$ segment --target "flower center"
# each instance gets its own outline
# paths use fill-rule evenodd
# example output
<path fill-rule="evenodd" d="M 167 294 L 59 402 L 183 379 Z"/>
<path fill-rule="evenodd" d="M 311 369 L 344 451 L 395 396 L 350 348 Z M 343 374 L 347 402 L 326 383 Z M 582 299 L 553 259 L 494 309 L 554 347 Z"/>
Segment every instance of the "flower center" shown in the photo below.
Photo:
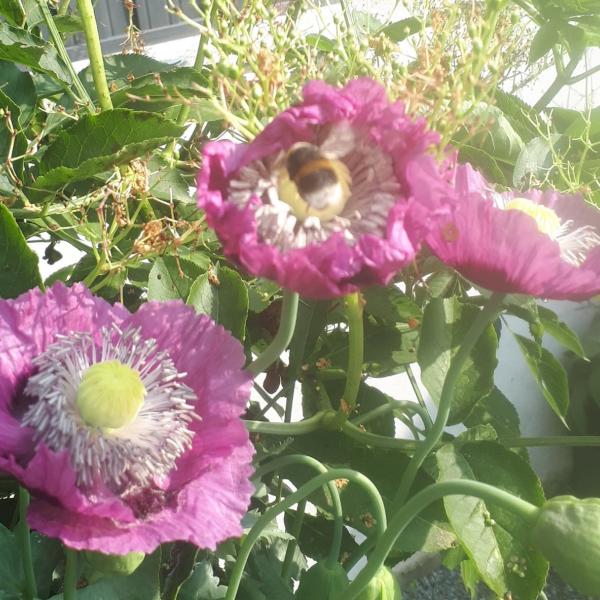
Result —
<path fill-rule="evenodd" d="M 116 326 L 93 333 L 87 332 L 61 336 L 33 361 L 38 371 L 29 378 L 24 392 L 34 400 L 23 416 L 22 424 L 34 428 L 34 439 L 56 452 L 67 450 L 80 487 L 105 486 L 121 495 L 136 492 L 166 478 L 175 467 L 177 459 L 190 447 L 194 434 L 190 427 L 191 420 L 200 418 L 193 407 L 197 399 L 193 391 L 180 381 L 186 373 L 179 373 L 167 353 L 158 349 L 156 340 L 142 338 L 139 329 L 131 328 L 122 331 Z"/>
<path fill-rule="evenodd" d="M 556 212 L 549 208 L 526 198 L 521 197 L 517 197 L 510 200 L 505 207 L 506 210 L 517 210 L 528 215 L 535 220 L 539 231 L 553 239 L 557 239 L 562 229 L 562 224 Z"/>
<path fill-rule="evenodd" d="M 138 372 L 116 360 L 111 360 L 92 365 L 82 373 L 81 379 L 77 392 L 76 401 L 77 407 L 82 418 L 88 425 L 105 429 L 117 429 L 127 425 L 135 419 L 143 403 L 146 390 Z"/>

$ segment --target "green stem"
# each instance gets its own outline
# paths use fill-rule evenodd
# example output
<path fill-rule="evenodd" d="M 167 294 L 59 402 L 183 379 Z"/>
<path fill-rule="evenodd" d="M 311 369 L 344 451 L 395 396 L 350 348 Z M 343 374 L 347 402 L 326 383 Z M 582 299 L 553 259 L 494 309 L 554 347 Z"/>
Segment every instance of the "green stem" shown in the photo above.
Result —
<path fill-rule="evenodd" d="M 285 423 L 265 421 L 260 421 L 244 420 L 246 427 L 251 433 L 260 433 L 272 435 L 294 436 L 297 435 L 308 434 L 321 428 L 323 418 L 330 412 L 328 411 L 319 411 L 312 416 L 301 421 L 289 423 Z M 331 415 L 335 415 L 334 411 L 330 411 Z"/>
<path fill-rule="evenodd" d="M 26 488 L 20 487 L 18 496 L 19 508 L 19 522 L 17 528 L 17 534 L 20 543 L 22 559 L 25 577 L 25 600 L 33 600 L 37 597 L 37 591 L 32 557 L 30 531 L 27 521 L 27 509 L 29 504 L 30 496 Z"/>
<path fill-rule="evenodd" d="M 78 565 L 77 566 L 78 558 L 78 552 L 70 548 L 64 547 L 66 559 L 63 586 L 63 596 L 64 600 L 76 600 L 77 593 L 76 593 Z"/>
<path fill-rule="evenodd" d="M 70 0 L 60 0 L 60 3 L 58 8 L 57 13 L 60 16 L 66 15 L 70 4 Z"/>
<path fill-rule="evenodd" d="M 290 342 L 294 332 L 297 317 L 299 297 L 297 293 L 287 290 L 283 290 L 283 302 L 279 328 L 274 338 L 270 344 L 247 368 L 250 373 L 255 376 L 264 371 L 274 362 L 278 359 L 281 354 L 287 347 Z"/>
<path fill-rule="evenodd" d="M 289 534 L 292 535 L 294 539 L 290 540 L 288 543 L 282 567 L 282 577 L 285 581 L 290 575 L 290 571 L 295 551 L 298 545 L 298 541 L 304 520 L 305 512 L 307 502 L 306 498 L 298 503 L 295 519 Z"/>
<path fill-rule="evenodd" d="M 329 555 L 329 560 L 334 562 L 338 559 L 341 547 L 343 532 L 343 514 L 341 502 L 338 490 L 334 482 L 328 482 L 327 487 L 331 496 L 331 500 L 333 508 L 334 522 L 333 532 Z M 266 474 L 280 469 L 290 464 L 303 465 L 315 470 L 321 474 L 328 472 L 327 468 L 317 460 L 309 456 L 303 455 L 290 455 L 270 461 L 256 470 L 255 477 L 260 478 Z"/>
<path fill-rule="evenodd" d="M 92 75 L 99 101 L 101 110 L 110 110 L 113 108 L 104 67 L 102 51 L 93 6 L 91 0 L 77 0 L 77 6 L 82 21 L 84 34 L 86 42 Z"/>
<path fill-rule="evenodd" d="M 430 429 L 433 423 L 420 388 L 410 365 L 408 363 L 405 367 L 405 371 L 409 379 L 411 386 L 419 404 L 422 410 L 420 413 L 419 413 L 423 421 L 423 423 L 426 429 Z"/>
<path fill-rule="evenodd" d="M 453 495 L 464 495 L 473 496 L 497 505 L 506 510 L 517 514 L 529 524 L 533 524 L 539 512 L 539 508 L 505 491 L 488 484 L 472 480 L 450 480 L 430 485 L 416 494 L 395 514 L 384 534 L 379 538 L 366 566 L 358 575 L 348 588 L 344 589 L 342 597 L 346 600 L 351 600 L 357 596 L 373 577 L 384 562 L 399 536 L 415 517 L 430 504 L 446 496 Z"/>
<path fill-rule="evenodd" d="M 362 376 L 362 371 L 364 347 L 363 310 L 363 299 L 358 291 L 345 297 L 345 305 L 349 330 L 349 349 L 348 362 L 345 387 L 342 398 L 347 404 L 350 411 L 355 407 Z"/>
<path fill-rule="evenodd" d="M 535 104 L 532 108 L 533 111 L 538 112 L 543 110 L 569 80 L 575 69 L 579 63 L 584 52 L 584 49 L 575 51 L 571 59 L 564 69 L 563 73 L 558 73 L 555 79 L 546 91 Z"/>
<path fill-rule="evenodd" d="M 57 52 L 68 70 L 73 82 L 73 86 L 77 92 L 79 99 L 90 112 L 94 112 L 94 105 L 86 90 L 74 69 L 72 62 L 68 54 L 64 44 L 63 39 L 57 28 L 53 18 L 47 6 L 47 0 L 37 0 L 37 3 L 42 13 L 45 22 Z"/>
<path fill-rule="evenodd" d="M 363 431 L 351 423 L 346 421 L 341 426 L 342 432 L 349 437 L 366 445 L 385 448 L 397 449 L 411 453 L 414 452 L 423 445 L 427 441 L 420 442 L 413 440 L 394 438 Z"/>
<path fill-rule="evenodd" d="M 229 585 L 226 593 L 225 600 L 235 600 L 246 562 L 255 543 L 259 539 L 263 529 L 279 514 L 302 500 L 324 484 L 337 479 L 347 479 L 362 486 L 373 502 L 373 509 L 375 520 L 375 526 L 380 536 L 383 537 L 387 524 L 383 502 L 377 489 L 371 481 L 363 475 L 351 469 L 334 469 L 316 477 L 302 486 L 295 492 L 284 499 L 277 505 L 267 510 L 258 520 L 246 536 L 240 548 L 237 559 L 230 577 Z"/>
<path fill-rule="evenodd" d="M 418 447 L 403 476 L 393 503 L 394 510 L 398 510 L 404 503 L 409 494 L 418 471 L 429 454 L 435 448 L 441 437 L 448 420 L 453 400 L 456 383 L 464 364 L 483 332 L 496 317 L 500 309 L 504 295 L 495 293 L 489 299 L 470 327 L 450 365 L 442 389 L 437 414 L 434 422 L 425 439 Z"/>

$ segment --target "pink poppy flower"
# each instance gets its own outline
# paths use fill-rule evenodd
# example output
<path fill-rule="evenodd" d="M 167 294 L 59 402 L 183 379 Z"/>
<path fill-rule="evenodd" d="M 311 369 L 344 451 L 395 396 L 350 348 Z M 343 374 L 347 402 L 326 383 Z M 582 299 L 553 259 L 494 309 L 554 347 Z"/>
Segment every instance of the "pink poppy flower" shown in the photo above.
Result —
<path fill-rule="evenodd" d="M 375 283 L 386 284 L 394 274 L 413 259 L 423 234 L 423 225 L 416 220 L 412 212 L 414 186 L 421 183 L 407 179 L 407 170 L 412 163 L 431 159 L 424 153 L 439 137 L 427 130 L 423 119 L 414 120 L 406 116 L 402 102 L 390 102 L 383 87 L 368 78 L 353 80 L 341 89 L 314 80 L 305 86 L 301 103 L 282 112 L 250 143 L 241 145 L 226 140 L 210 143 L 204 147 L 203 165 L 198 178 L 198 199 L 210 226 L 216 230 L 226 254 L 252 274 L 274 280 L 284 287 L 311 298 L 330 298 L 356 291 L 359 287 Z"/>
<path fill-rule="evenodd" d="M 438 220 L 426 238 L 426 243 L 441 260 L 456 269 L 469 280 L 492 291 L 507 293 L 520 293 L 551 299 L 584 299 L 600 293 L 600 211 L 576 195 L 564 195 L 552 190 L 497 193 L 483 177 L 468 164 L 456 166 L 450 186 L 439 178 L 437 172 L 423 164 L 414 166 L 411 176 L 428 181 L 425 190 L 416 190 L 415 197 L 425 211 L 428 206 L 446 205 L 447 213 Z"/>
<path fill-rule="evenodd" d="M 178 302 L 144 304 L 134 315 L 119 305 L 112 306 L 77 284 L 71 290 L 59 283 L 44 293 L 34 289 L 14 300 L 0 300 L 0 470 L 11 474 L 32 493 L 27 521 L 35 529 L 72 547 L 122 555 L 134 551 L 150 552 L 163 542 L 185 539 L 203 548 L 214 549 L 220 541 L 243 533 L 240 523 L 253 490 L 249 481 L 253 448 L 240 415 L 249 396 L 251 380 L 243 370 L 244 356 L 241 345 L 221 327 Z"/>

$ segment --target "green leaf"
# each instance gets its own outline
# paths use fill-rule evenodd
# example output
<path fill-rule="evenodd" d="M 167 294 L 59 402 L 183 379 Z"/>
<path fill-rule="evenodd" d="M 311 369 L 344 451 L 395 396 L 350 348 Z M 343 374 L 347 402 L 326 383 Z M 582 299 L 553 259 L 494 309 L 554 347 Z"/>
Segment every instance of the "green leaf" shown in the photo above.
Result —
<path fill-rule="evenodd" d="M 38 268 L 38 257 L 29 247 L 13 216 L 7 207 L 0 203 L 0 298 L 13 298 L 30 289 L 41 285 L 42 282 Z"/>
<path fill-rule="evenodd" d="M 384 27 L 380 32 L 384 34 L 393 42 L 400 42 L 412 35 L 422 30 L 424 26 L 421 20 L 415 17 L 409 17 L 390 24 Z"/>
<path fill-rule="evenodd" d="M 192 260 L 169 256 L 157 259 L 151 269 L 148 280 L 148 299 L 160 301 L 173 300 L 186 300 L 190 293 L 190 289 L 195 280 L 209 268 L 210 260 L 203 255 L 199 255 L 204 259 L 199 263 Z"/>
<path fill-rule="evenodd" d="M 213 575 L 213 571 L 212 564 L 208 561 L 202 561 L 196 564 L 190 576 L 183 584 L 177 596 L 178 600 L 219 600 L 225 597 L 227 588 L 219 584 L 219 578 Z"/>
<path fill-rule="evenodd" d="M 42 39 L 21 29 L 12 26 L 5 22 L 0 22 L 0 60 L 19 63 L 27 66 L 33 70 L 48 74 L 71 86 L 72 82 L 71 75 L 63 64 L 56 50 Z"/>
<path fill-rule="evenodd" d="M 151 113 L 121 109 L 115 109 L 94 115 L 85 115 L 76 123 L 61 132 L 49 146 L 43 156 L 40 165 L 41 176 L 35 181 L 35 187 L 39 190 L 55 190 L 69 183 L 85 179 L 131 160 L 177 137 L 183 132 L 184 128 L 158 115 Z"/>
<path fill-rule="evenodd" d="M 245 330 L 248 311 L 248 294 L 246 286 L 238 273 L 230 268 L 222 266 L 216 266 L 212 272 L 200 275 L 192 285 L 186 302 L 194 307 L 198 313 L 207 315 L 230 331 L 238 339 L 243 340 L 245 336 Z"/>
<path fill-rule="evenodd" d="M 367 34 L 373 34 L 383 28 L 383 24 L 369 12 L 354 10 L 351 14 L 355 27 L 361 32 Z"/>
<path fill-rule="evenodd" d="M 74 34 L 83 31 L 83 23 L 79 15 L 70 15 L 66 14 L 64 15 L 55 15 L 53 18 L 58 31 L 63 34 L 67 35 L 70 34 Z"/>
<path fill-rule="evenodd" d="M 14 600 L 20 599 L 24 584 L 24 576 L 22 567 L 20 550 L 16 539 L 12 532 L 0 523 L 0 597 L 4 598 L 3 593 L 6 594 L 7 599 Z"/>
<path fill-rule="evenodd" d="M 18 69 L 13 62 L 0 61 L 0 91 L 10 98 L 15 105 L 19 107 L 20 113 L 19 122 L 22 127 L 26 126 L 30 120 L 35 108 L 37 98 L 35 88 L 32 77 L 28 72 Z"/>
<path fill-rule="evenodd" d="M 446 496 L 444 503 L 449 520 L 464 550 L 477 569 L 481 578 L 498 596 L 503 597 L 509 592 L 521 600 L 536 600 L 544 585 L 548 567 L 547 563 L 539 553 L 530 548 L 526 540 L 527 524 L 515 513 L 470 496 L 455 496 Z M 474 442 L 463 445 L 459 451 L 454 445 L 443 446 L 436 454 L 440 481 L 451 479 L 473 479 L 498 486 L 538 506 L 544 503 L 544 495 L 538 479 L 527 463 L 508 450 L 493 442 Z"/>
<path fill-rule="evenodd" d="M 516 95 L 507 93 L 500 89 L 496 89 L 494 97 L 496 105 L 510 122 L 513 128 L 525 143 L 529 142 L 533 138 L 539 134 L 535 124 L 530 117 L 531 107 Z"/>
<path fill-rule="evenodd" d="M 496 386 L 492 392 L 477 402 L 464 422 L 467 427 L 475 427 L 478 425 L 488 425 L 494 428 L 500 439 L 505 438 L 517 438 L 521 436 L 520 427 L 520 419 L 517 411 L 514 406 Z M 517 453 L 527 460 L 527 453 L 526 449 L 519 449 Z"/>
<path fill-rule="evenodd" d="M 25 14 L 23 8 L 18 0 L 0 0 L 0 14 L 12 25 L 19 27 L 23 26 L 25 19 Z"/>
<path fill-rule="evenodd" d="M 550 134 L 548 138 L 540 137 L 534 138 L 527 143 L 520 153 L 516 161 L 513 174 L 513 186 L 520 186 L 524 177 L 528 175 L 532 176 L 536 181 L 542 181 L 548 176 L 555 165 L 554 155 L 566 152 L 568 148 L 568 137 L 558 134 Z"/>
<path fill-rule="evenodd" d="M 155 156 L 148 162 L 149 178 L 149 192 L 155 197 L 162 200 L 190 203 L 194 203 L 194 199 L 189 190 L 189 186 L 181 174 L 180 170 L 171 167 L 163 160 L 159 157 Z"/>
<path fill-rule="evenodd" d="M 77 600 L 160 600 L 159 575 L 161 552 L 160 548 L 153 553 L 147 556 L 139 567 L 131 574 L 127 576 L 118 575 L 105 577 L 86 587 L 77 590 Z M 53 596 L 51 600 L 64 600 L 64 595 Z"/>
<path fill-rule="evenodd" d="M 421 332 L 421 337 L 417 355 L 423 383 L 430 393 L 434 402 L 439 403 L 442 389 L 450 364 L 467 332 L 479 313 L 478 308 L 465 304 L 461 304 L 456 298 L 444 299 L 437 298 L 430 301 L 425 310 Z M 493 374 L 497 363 L 496 354 L 498 339 L 493 326 L 489 324 L 466 361 L 454 387 L 454 395 L 449 423 L 457 423 L 465 419 L 478 401 L 493 389 Z"/>
<path fill-rule="evenodd" d="M 320 51 L 325 52 L 332 52 L 335 48 L 335 42 L 329 38 L 319 34 L 309 34 L 305 36 L 305 41 L 308 45 L 313 46 Z"/>
<path fill-rule="evenodd" d="M 557 43 L 559 38 L 559 31 L 556 23 L 552 22 L 547 22 L 540 27 L 536 33 L 531 43 L 529 55 L 529 64 L 532 64 L 544 56 L 549 52 L 553 45 Z"/>
<path fill-rule="evenodd" d="M 468 144 L 459 144 L 459 158 L 460 162 L 469 162 L 476 168 L 481 171 L 489 181 L 505 185 L 507 185 L 508 180 L 504 170 L 496 159 L 486 151 Z"/>
<path fill-rule="evenodd" d="M 57 539 L 46 537 L 34 531 L 31 535 L 32 558 L 37 587 L 38 596 L 41 598 L 47 598 L 50 594 L 53 573 L 59 563 L 63 561 L 64 557 L 64 552 L 61 542 Z"/>
<path fill-rule="evenodd" d="M 545 332 L 552 336 L 555 340 L 581 358 L 586 359 L 585 352 L 576 333 L 563 322 L 559 320 L 557 315 L 551 310 L 542 306 L 538 306 L 538 310 L 539 318 Z"/>
<path fill-rule="evenodd" d="M 363 296 L 366 302 L 365 309 L 366 312 L 380 319 L 388 325 L 394 325 L 399 322 L 406 322 L 411 319 L 420 320 L 422 317 L 422 311 L 418 305 L 404 294 L 395 286 L 395 285 L 391 285 L 387 287 L 373 286 L 368 288 L 363 291 Z"/>
<path fill-rule="evenodd" d="M 542 391 L 544 397 L 552 409 L 568 429 L 565 419 L 569 406 L 569 393 L 567 375 L 562 365 L 549 351 L 532 340 L 517 334 L 513 334 L 524 356 L 529 367 Z"/>

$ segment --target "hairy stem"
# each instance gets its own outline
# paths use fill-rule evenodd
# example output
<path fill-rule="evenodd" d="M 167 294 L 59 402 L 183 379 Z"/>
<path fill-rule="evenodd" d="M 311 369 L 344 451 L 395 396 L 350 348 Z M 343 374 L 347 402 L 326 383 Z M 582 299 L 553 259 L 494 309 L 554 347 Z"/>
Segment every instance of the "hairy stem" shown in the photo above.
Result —
<path fill-rule="evenodd" d="M 366 566 L 343 593 L 343 599 L 350 600 L 356 597 L 368 583 L 384 563 L 387 556 L 393 547 L 397 539 L 414 518 L 423 510 L 432 503 L 446 496 L 453 495 L 465 495 L 477 497 L 487 502 L 493 503 L 519 516 L 529 523 L 533 523 L 539 512 L 539 508 L 505 491 L 488 484 L 472 480 L 449 480 L 431 485 L 416 494 L 393 516 L 384 534 L 379 538 Z"/>
<path fill-rule="evenodd" d="M 30 530 L 26 519 L 30 496 L 26 488 L 20 487 L 18 496 L 19 510 L 19 522 L 17 526 L 17 536 L 20 543 L 22 560 L 25 578 L 25 596 L 26 600 L 34 600 L 37 596 L 37 591 L 33 564 L 31 547 Z"/>
<path fill-rule="evenodd" d="M 405 501 L 409 494 L 418 471 L 429 454 L 435 448 L 441 437 L 448 420 L 454 395 L 454 388 L 463 366 L 481 335 L 490 323 L 496 318 L 503 300 L 504 294 L 493 294 L 475 320 L 463 340 L 461 345 L 453 359 L 446 375 L 441 394 L 436 418 L 424 441 L 418 447 L 412 459 L 404 473 L 393 503 L 394 509 L 397 510 Z"/>
<path fill-rule="evenodd" d="M 250 373 L 255 376 L 264 371 L 274 362 L 278 359 L 281 354 L 287 347 L 290 342 L 294 332 L 298 309 L 298 304 L 299 298 L 298 294 L 289 290 L 283 290 L 283 301 L 279 328 L 274 338 L 270 344 L 247 368 Z"/>
<path fill-rule="evenodd" d="M 93 6 L 91 0 L 77 0 L 77 5 L 83 25 L 83 29 L 86 42 L 92 75 L 98 96 L 101 110 L 110 110 L 113 108 L 105 72 L 102 51 Z"/>

